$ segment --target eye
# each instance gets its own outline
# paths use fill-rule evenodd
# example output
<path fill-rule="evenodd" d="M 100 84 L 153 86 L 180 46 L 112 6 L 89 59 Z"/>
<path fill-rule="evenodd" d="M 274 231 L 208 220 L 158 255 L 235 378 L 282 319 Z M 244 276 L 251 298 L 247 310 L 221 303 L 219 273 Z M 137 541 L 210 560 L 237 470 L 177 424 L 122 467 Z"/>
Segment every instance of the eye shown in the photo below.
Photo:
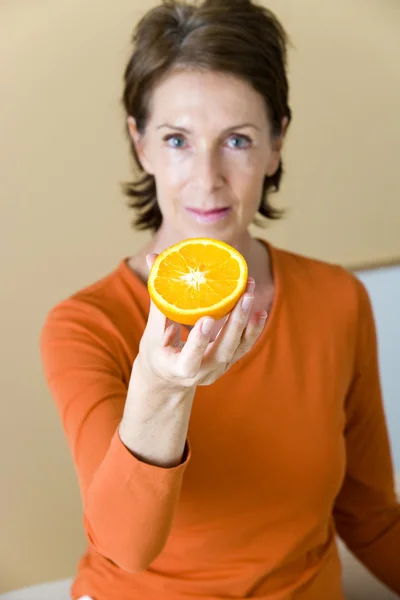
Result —
<path fill-rule="evenodd" d="M 174 134 L 170 135 L 168 135 L 163 138 L 163 141 L 167 142 L 167 143 L 168 147 L 176 149 L 181 149 L 183 145 L 179 145 L 179 143 L 179 142 L 184 142 L 184 139 L 182 135 Z M 174 142 L 178 142 L 178 143 L 168 143 L 170 140 L 174 140 Z"/>
<path fill-rule="evenodd" d="M 239 141 L 239 143 L 234 144 L 233 147 L 234 149 L 238 149 L 240 150 L 249 148 L 251 145 L 251 140 L 249 137 L 242 135 L 233 135 L 228 139 Z"/>
<path fill-rule="evenodd" d="M 185 141 L 183 136 L 179 134 L 171 134 L 164 137 L 162 140 L 166 142 L 168 147 L 174 149 L 182 149 Z M 229 140 L 234 140 L 237 142 L 232 145 L 233 149 L 243 150 L 248 148 L 251 146 L 252 140 L 248 137 L 244 135 L 239 135 L 235 134 L 230 137 Z"/>

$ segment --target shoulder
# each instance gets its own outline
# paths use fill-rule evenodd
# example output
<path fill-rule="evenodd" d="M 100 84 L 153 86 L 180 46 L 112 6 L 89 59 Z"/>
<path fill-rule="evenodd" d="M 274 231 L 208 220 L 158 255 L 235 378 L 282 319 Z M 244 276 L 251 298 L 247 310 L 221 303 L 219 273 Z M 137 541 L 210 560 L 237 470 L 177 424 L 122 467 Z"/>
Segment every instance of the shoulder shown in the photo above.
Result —
<path fill-rule="evenodd" d="M 282 282 L 283 292 L 291 298 L 293 302 L 297 302 L 318 314 L 322 312 L 325 316 L 338 317 L 344 317 L 354 323 L 358 320 L 360 313 L 370 310 L 370 302 L 368 293 L 364 285 L 354 273 L 348 270 L 340 264 L 321 260 L 316 258 L 278 248 L 275 248 L 276 262 Z"/>
<path fill-rule="evenodd" d="M 106 322 L 111 320 L 112 305 L 117 301 L 118 295 L 117 288 L 119 267 L 112 271 L 112 272 L 76 291 L 72 294 L 58 302 L 51 308 L 46 317 L 45 325 L 50 321 L 54 321 L 68 319 L 69 317 L 78 322 L 92 317 L 92 318 L 105 324 Z"/>
<path fill-rule="evenodd" d="M 108 347 L 112 339 L 124 338 L 128 330 L 134 334 L 137 329 L 136 323 L 143 321 L 143 304 L 146 300 L 146 290 L 134 276 L 129 277 L 129 268 L 123 259 L 115 269 L 101 278 L 87 285 L 66 298 L 60 301 L 49 310 L 45 318 L 41 332 L 41 343 L 43 344 L 55 337 L 69 337 L 90 339 L 91 344 Z"/>

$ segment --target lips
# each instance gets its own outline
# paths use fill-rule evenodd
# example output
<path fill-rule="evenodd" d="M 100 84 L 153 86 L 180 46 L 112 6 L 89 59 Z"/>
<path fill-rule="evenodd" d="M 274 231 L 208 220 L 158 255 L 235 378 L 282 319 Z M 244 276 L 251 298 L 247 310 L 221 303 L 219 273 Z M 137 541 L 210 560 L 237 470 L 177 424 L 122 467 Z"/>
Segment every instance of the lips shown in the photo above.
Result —
<path fill-rule="evenodd" d="M 228 208 L 230 207 L 220 207 L 222 208 L 217 208 L 209 210 L 204 210 L 198 209 L 188 208 L 188 210 L 196 214 L 198 214 L 204 216 L 222 213 L 230 209 Z"/>
<path fill-rule="evenodd" d="M 197 223 L 208 225 L 217 223 L 225 220 L 232 210 L 231 207 L 221 207 L 219 208 L 215 208 L 210 210 L 206 210 L 187 208 L 188 213 L 194 218 Z"/>

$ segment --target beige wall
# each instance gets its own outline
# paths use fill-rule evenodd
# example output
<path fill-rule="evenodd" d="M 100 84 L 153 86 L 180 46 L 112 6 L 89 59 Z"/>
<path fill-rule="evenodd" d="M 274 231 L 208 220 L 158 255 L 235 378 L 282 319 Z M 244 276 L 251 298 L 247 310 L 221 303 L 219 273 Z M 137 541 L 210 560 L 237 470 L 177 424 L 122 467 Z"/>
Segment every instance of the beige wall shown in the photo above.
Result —
<path fill-rule="evenodd" d="M 0 444 L 0 591 L 73 573 L 83 546 L 79 492 L 59 421 L 42 376 L 38 350 L 38 336 L 45 314 L 54 303 L 115 267 L 121 257 L 133 252 L 146 237 L 130 231 L 129 216 L 117 184 L 129 175 L 129 156 L 123 135 L 123 122 L 119 102 L 122 74 L 132 26 L 146 6 L 157 4 L 138 0 L 120 0 L 116 3 L 96 0 L 2 0 L 0 7 L 0 120 L 1 275 L 0 354 L 1 427 Z M 264 233 L 274 242 L 288 248 L 349 264 L 400 256 L 400 190 L 397 161 L 400 155 L 400 41 L 400 6 L 398 0 L 273 0 L 267 4 L 282 17 L 297 49 L 291 52 L 290 72 L 294 118 L 286 150 L 287 176 L 277 202 L 290 209 L 289 218 Z"/>

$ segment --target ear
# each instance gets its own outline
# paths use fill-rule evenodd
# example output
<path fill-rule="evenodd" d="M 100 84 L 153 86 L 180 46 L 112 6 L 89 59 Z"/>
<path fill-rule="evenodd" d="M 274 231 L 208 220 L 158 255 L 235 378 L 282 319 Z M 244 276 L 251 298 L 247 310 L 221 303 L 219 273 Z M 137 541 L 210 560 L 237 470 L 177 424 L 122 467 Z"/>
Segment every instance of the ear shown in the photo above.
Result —
<path fill-rule="evenodd" d="M 281 134 L 273 140 L 273 150 L 272 154 L 269 159 L 266 171 L 266 176 L 272 177 L 276 172 L 279 166 L 283 145 L 287 130 L 289 122 L 288 116 L 282 119 Z"/>
<path fill-rule="evenodd" d="M 137 128 L 136 121 L 133 117 L 129 116 L 127 120 L 128 127 L 129 133 L 133 143 L 140 162 L 144 170 L 149 174 L 153 174 L 153 169 L 152 171 L 151 165 L 146 155 L 145 150 L 145 145 L 143 136 L 139 133 Z"/>

